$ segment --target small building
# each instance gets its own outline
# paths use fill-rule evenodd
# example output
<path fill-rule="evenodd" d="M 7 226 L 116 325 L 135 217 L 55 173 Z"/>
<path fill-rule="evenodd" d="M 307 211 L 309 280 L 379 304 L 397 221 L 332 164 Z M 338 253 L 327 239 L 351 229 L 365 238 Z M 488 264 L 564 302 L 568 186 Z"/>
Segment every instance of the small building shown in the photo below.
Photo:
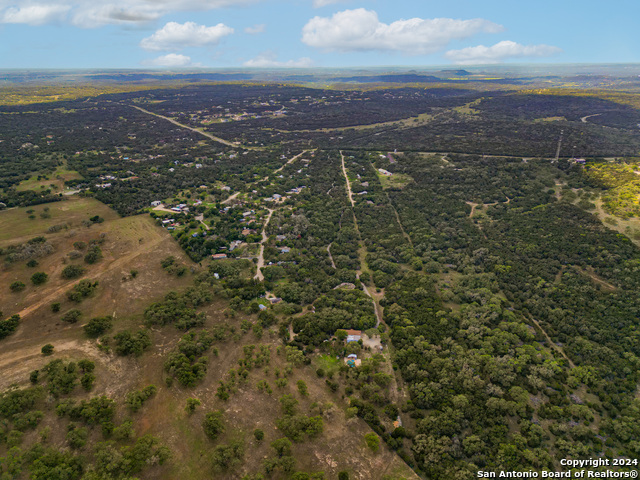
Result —
<path fill-rule="evenodd" d="M 284 248 L 281 248 L 280 252 L 284 254 L 285 254 L 290 252 L 290 248 L 286 247 L 282 247 Z"/>
<path fill-rule="evenodd" d="M 347 334 L 347 340 L 346 338 L 347 343 L 360 341 L 362 337 L 362 332 L 358 330 L 352 330 L 348 329 L 350 330 L 346 330 Z"/>
<path fill-rule="evenodd" d="M 269 300 L 271 304 L 276 304 L 281 302 L 282 300 L 281 298 L 275 297 L 274 298 L 270 298 Z"/>
<path fill-rule="evenodd" d="M 261 310 L 262 311 L 267 309 L 267 307 L 265 305 L 261 304 L 258 305 L 259 310 Z"/>
<path fill-rule="evenodd" d="M 280 242 L 286 240 L 286 235 L 276 235 L 276 241 Z"/>
<path fill-rule="evenodd" d="M 227 257 L 227 255 L 223 253 L 217 253 L 219 254 L 214 254 L 210 257 L 215 260 L 222 259 L 226 259 Z"/>
<path fill-rule="evenodd" d="M 385 176 L 391 176 L 392 174 L 392 173 L 384 169 L 380 168 L 378 170 L 380 174 L 384 175 Z"/>
<path fill-rule="evenodd" d="M 161 201 L 152 201 L 151 204 L 152 207 L 157 207 L 163 204 L 162 203 Z"/>

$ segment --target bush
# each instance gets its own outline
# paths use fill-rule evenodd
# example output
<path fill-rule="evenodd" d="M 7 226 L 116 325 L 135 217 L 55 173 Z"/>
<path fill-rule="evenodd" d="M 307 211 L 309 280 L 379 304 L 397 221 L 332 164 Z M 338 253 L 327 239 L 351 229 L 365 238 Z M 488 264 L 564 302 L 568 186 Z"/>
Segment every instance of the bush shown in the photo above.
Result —
<path fill-rule="evenodd" d="M 214 468 L 222 470 L 227 470 L 237 465 L 241 462 L 244 454 L 244 445 L 239 441 L 233 441 L 227 445 L 218 445 L 214 450 L 212 457 Z"/>
<path fill-rule="evenodd" d="M 47 355 L 47 356 L 52 354 L 54 350 L 54 346 L 51 344 L 46 344 L 41 348 L 41 352 L 43 355 Z"/>
<path fill-rule="evenodd" d="M 365 434 L 364 438 L 367 445 L 373 452 L 377 452 L 379 448 L 380 443 L 380 439 L 377 434 L 370 432 L 372 433 L 369 433 Z"/>
<path fill-rule="evenodd" d="M 63 269 L 61 274 L 63 278 L 67 279 L 71 279 L 76 278 L 82 275 L 85 271 L 86 270 L 82 267 L 77 265 L 68 265 Z"/>
<path fill-rule="evenodd" d="M 94 374 L 90 373 L 86 373 L 81 377 L 80 382 L 82 386 L 86 391 L 90 391 L 93 387 L 96 378 Z"/>
<path fill-rule="evenodd" d="M 98 281 L 94 282 L 84 279 L 86 280 L 82 280 L 71 289 L 67 293 L 67 297 L 72 301 L 79 303 L 85 298 L 91 295 L 96 289 L 98 285 Z"/>
<path fill-rule="evenodd" d="M 185 411 L 190 415 L 195 412 L 196 407 L 201 405 L 201 401 L 199 399 L 193 398 L 187 398 L 186 402 Z"/>
<path fill-rule="evenodd" d="M 81 427 L 77 427 L 73 424 L 69 424 L 67 433 L 66 438 L 71 448 L 76 449 L 82 448 L 86 443 L 88 436 L 88 432 L 87 428 Z"/>
<path fill-rule="evenodd" d="M 47 281 L 48 277 L 48 275 L 44 272 L 35 272 L 31 277 L 31 282 L 35 285 L 39 285 L 43 284 Z"/>
<path fill-rule="evenodd" d="M 56 313 L 60 311 L 61 305 L 59 302 L 55 302 L 51 304 L 51 309 L 53 313 Z"/>
<path fill-rule="evenodd" d="M 84 258 L 84 261 L 89 264 L 93 264 L 95 263 L 103 257 L 102 252 L 99 246 L 95 245 L 91 246 L 93 247 L 90 247 L 87 253 Z"/>
<path fill-rule="evenodd" d="M 154 385 L 150 385 L 139 391 L 130 392 L 126 397 L 126 403 L 133 413 L 139 411 L 145 401 L 147 400 L 157 392 L 157 387 Z"/>
<path fill-rule="evenodd" d="M 7 319 L 0 322 L 0 340 L 14 333 L 19 324 L 20 316 L 16 314 Z"/>
<path fill-rule="evenodd" d="M 255 429 L 254 432 L 254 436 L 257 441 L 262 441 L 264 438 L 264 431 L 260 429 Z"/>
<path fill-rule="evenodd" d="M 91 337 L 97 337 L 103 334 L 112 328 L 113 320 L 112 316 L 106 316 L 102 317 L 95 317 L 89 320 L 89 321 L 83 328 L 86 334 Z"/>
<path fill-rule="evenodd" d="M 72 324 L 77 322 L 80 318 L 82 314 L 80 310 L 76 309 L 72 309 L 64 314 L 61 318 L 61 320 L 67 323 L 71 323 Z"/>
<path fill-rule="evenodd" d="M 39 264 L 35 259 L 31 259 L 26 263 L 27 267 L 31 268 L 35 268 Z"/>
<path fill-rule="evenodd" d="M 14 281 L 10 286 L 11 291 L 15 292 L 19 292 L 23 290 L 26 286 L 23 282 L 19 281 Z"/>
<path fill-rule="evenodd" d="M 115 351 L 118 355 L 128 355 L 133 354 L 137 356 L 142 354 L 151 344 L 151 339 L 149 334 L 146 330 L 141 330 L 135 333 L 126 330 L 120 332 L 113 337 L 116 343 Z"/>
<path fill-rule="evenodd" d="M 206 415 L 205 419 L 202 424 L 205 433 L 210 439 L 215 440 L 224 430 L 224 426 L 222 420 L 223 412 L 220 410 L 216 410 L 218 411 L 211 412 Z"/>

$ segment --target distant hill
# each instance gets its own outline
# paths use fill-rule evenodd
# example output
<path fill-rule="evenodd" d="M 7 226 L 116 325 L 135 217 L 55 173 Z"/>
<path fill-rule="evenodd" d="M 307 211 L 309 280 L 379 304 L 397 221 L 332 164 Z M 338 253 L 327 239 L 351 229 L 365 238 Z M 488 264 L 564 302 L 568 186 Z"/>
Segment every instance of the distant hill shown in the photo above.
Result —
<path fill-rule="evenodd" d="M 461 76 L 466 76 L 471 75 L 471 72 L 461 69 L 457 70 L 441 70 L 439 73 L 450 75 Z"/>
<path fill-rule="evenodd" d="M 411 74 L 397 74 L 395 75 L 386 75 L 364 76 L 340 77 L 334 79 L 335 81 L 342 82 L 373 83 L 439 83 L 447 81 L 434 76 Z"/>

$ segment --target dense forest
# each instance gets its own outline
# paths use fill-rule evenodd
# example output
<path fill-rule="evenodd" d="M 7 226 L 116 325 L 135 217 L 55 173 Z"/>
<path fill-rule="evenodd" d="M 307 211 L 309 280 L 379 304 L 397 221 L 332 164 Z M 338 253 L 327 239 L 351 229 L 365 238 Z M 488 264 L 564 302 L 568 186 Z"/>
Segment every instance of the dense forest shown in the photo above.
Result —
<path fill-rule="evenodd" d="M 639 110 L 604 98 L 465 88 L 314 89 L 300 86 L 223 84 L 119 93 L 54 103 L 0 107 L 0 207 L 7 213 L 26 207 L 24 221 L 34 224 L 51 216 L 49 205 L 71 203 L 77 198 L 100 200 L 122 218 L 143 217 L 185 253 L 153 259 L 162 276 L 181 285 L 143 307 L 132 328 L 113 332 L 113 315 L 105 310 L 82 326 L 82 335 L 113 356 L 152 362 L 149 350 L 167 334 L 178 338 L 153 366 L 172 390 L 188 396 L 214 373 L 222 376 L 210 395 L 221 405 L 237 397 L 251 378 L 261 395 L 280 394 L 270 410 L 281 438 L 274 440 L 259 469 L 242 477 L 236 474 L 252 449 L 230 434 L 219 441 L 228 420 L 219 409 L 205 414 L 203 432 L 216 446 L 211 456 L 222 478 L 331 478 L 319 472 L 296 471 L 291 445 L 320 442 L 334 407 L 307 402 L 309 386 L 325 392 L 348 419 L 360 419 L 368 428 L 367 448 L 376 453 L 382 445 L 424 479 L 476 478 L 476 471 L 561 470 L 560 458 L 618 457 L 637 458 L 640 453 L 640 293 L 640 251 L 634 230 L 612 227 L 638 217 Z M 9 389 L 0 396 L 0 471 L 5 478 L 105 479 L 152 478 L 172 456 L 159 435 L 134 436 L 126 420 L 116 425 L 116 408 L 143 409 L 158 394 L 156 385 L 139 385 L 120 402 L 105 395 L 77 401 L 70 395 L 99 381 L 90 360 L 55 359 L 30 374 L 29 385 Z M 77 240 L 62 269 L 78 282 L 64 292 L 70 306 L 60 317 L 66 329 L 82 318 L 81 305 L 104 293 L 96 276 L 108 237 L 95 237 L 87 243 Z M 5 272 L 27 264 L 32 285 L 19 281 L 2 287 L 13 295 L 46 284 L 51 272 L 40 271 L 39 262 L 56 251 L 49 238 L 71 227 L 59 223 L 42 235 L 7 241 L 0 250 Z M 51 413 L 69 420 L 62 449 L 36 438 L 39 421 Z M 7 311 L 0 342 L 7 342 L 27 322 Z M 220 352 L 233 343 L 243 352 L 236 364 L 227 362 Z M 87 214 L 80 225 L 88 232 L 106 219 Z M 188 397 L 185 409 L 191 416 L 200 400 Z M 139 271 L 132 269 L 120 281 L 133 283 Z M 90 462 L 79 451 L 91 442 Z"/>

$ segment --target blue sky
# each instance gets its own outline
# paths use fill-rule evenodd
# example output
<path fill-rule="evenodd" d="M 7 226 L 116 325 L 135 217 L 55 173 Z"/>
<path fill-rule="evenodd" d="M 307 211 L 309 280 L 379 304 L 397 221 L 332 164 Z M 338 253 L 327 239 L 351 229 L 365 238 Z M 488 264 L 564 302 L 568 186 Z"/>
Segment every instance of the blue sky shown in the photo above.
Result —
<path fill-rule="evenodd" d="M 514 1 L 496 0 L 234 0 L 109 0 L 102 2 L 83 0 L 0 0 L 0 68 L 152 68 L 321 67 L 414 66 L 513 63 L 619 63 L 640 61 L 640 36 L 636 26 L 640 13 L 640 2 L 627 0 L 613 2 L 561 0 Z"/>

